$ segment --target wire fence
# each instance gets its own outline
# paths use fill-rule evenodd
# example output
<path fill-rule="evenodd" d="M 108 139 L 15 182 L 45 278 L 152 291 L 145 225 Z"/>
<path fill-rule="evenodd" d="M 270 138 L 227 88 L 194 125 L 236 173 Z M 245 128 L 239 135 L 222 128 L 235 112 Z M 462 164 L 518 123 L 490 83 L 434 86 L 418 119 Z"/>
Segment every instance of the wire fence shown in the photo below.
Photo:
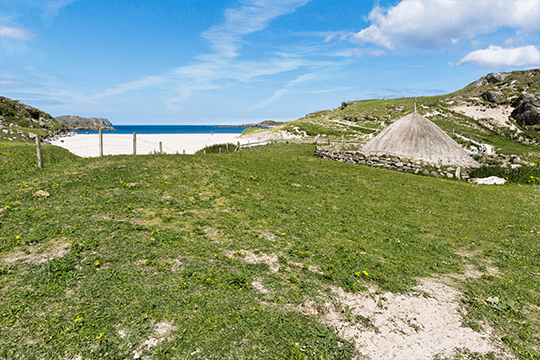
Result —
<path fill-rule="evenodd" d="M 140 155 L 145 154 L 165 153 L 170 154 L 179 153 L 179 150 L 164 145 L 159 141 L 149 141 L 139 138 L 136 139 L 135 144 L 132 136 L 116 136 L 103 136 L 101 146 L 100 145 L 99 137 L 94 136 L 71 138 L 66 138 L 53 142 L 53 144 L 66 148 L 76 155 L 84 157 L 94 157 L 110 155 L 123 155 L 136 154 Z"/>

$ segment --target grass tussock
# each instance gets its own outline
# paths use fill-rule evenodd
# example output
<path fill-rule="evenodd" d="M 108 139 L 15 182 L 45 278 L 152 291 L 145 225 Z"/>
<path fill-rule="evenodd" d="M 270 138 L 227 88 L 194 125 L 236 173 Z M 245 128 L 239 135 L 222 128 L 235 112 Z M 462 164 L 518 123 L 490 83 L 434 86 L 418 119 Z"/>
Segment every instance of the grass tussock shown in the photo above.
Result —
<path fill-rule="evenodd" d="M 224 153 L 234 152 L 236 148 L 237 145 L 231 143 L 227 143 L 225 144 L 216 144 L 204 147 L 203 149 L 197 151 L 196 154 L 199 155 L 201 154 Z"/>

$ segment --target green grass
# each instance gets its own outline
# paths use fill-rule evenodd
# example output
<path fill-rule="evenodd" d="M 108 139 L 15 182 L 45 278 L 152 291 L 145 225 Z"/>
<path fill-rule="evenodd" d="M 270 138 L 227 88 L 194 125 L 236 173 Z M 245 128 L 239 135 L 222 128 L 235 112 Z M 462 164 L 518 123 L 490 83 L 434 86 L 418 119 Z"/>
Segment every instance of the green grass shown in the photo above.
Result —
<path fill-rule="evenodd" d="M 201 154 L 209 154 L 213 153 L 214 154 L 223 153 L 234 152 L 237 146 L 236 144 L 231 143 L 228 143 L 224 144 L 216 144 L 204 147 L 203 149 L 197 151 L 196 154 L 200 155 Z"/>
<path fill-rule="evenodd" d="M 500 166 L 482 166 L 473 170 L 470 175 L 474 178 L 483 178 L 493 176 L 504 178 L 509 182 L 513 183 L 535 185 L 540 185 L 540 167 L 523 166 L 515 169 L 508 167 L 504 168 Z"/>
<path fill-rule="evenodd" d="M 466 325 L 478 330 L 486 321 L 521 359 L 540 356 L 540 298 L 539 187 L 515 185 L 486 187 L 313 158 L 314 146 L 281 144 L 254 148 L 230 154 L 121 156 L 78 160 L 59 149 L 46 147 L 45 168 L 39 171 L 32 164 L 36 157 L 31 147 L 0 147 L 0 208 L 6 209 L 0 220 L 0 350 L 0 359 L 23 358 L 127 358 L 154 333 L 157 323 L 169 323 L 174 329 L 156 346 L 144 351 L 143 357 L 158 359 L 218 358 L 222 359 L 351 359 L 356 355 L 353 344 L 338 337 L 335 331 L 296 310 L 307 301 L 333 301 L 331 286 L 339 286 L 351 292 L 364 292 L 372 284 L 382 291 L 407 292 L 423 277 L 462 274 L 471 266 L 485 275 L 455 282 L 453 286 L 465 292 Z M 244 254 L 278 255 L 279 271 L 273 272 L 268 264 L 246 262 Z M 43 262 L 36 260 L 65 248 L 63 256 Z M 39 189 L 50 191 L 50 198 L 35 198 L 32 194 Z M 253 283 L 261 283 L 269 292 L 258 292 Z M 320 273 L 308 270 L 310 265 L 320 269 Z M 497 304 L 485 300 L 497 296 Z"/>

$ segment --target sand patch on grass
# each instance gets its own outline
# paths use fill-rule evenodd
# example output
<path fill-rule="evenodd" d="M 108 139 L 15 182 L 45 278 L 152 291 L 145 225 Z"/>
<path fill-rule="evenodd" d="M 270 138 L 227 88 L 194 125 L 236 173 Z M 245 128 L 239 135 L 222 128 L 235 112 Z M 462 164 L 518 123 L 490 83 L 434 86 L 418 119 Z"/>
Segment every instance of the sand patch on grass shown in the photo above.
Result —
<path fill-rule="evenodd" d="M 491 119 L 495 120 L 495 124 L 501 127 L 507 127 L 512 130 L 518 130 L 514 124 L 509 118 L 513 108 L 509 106 L 503 106 L 501 105 L 494 108 L 483 106 L 460 104 L 460 105 L 452 107 L 451 110 L 461 113 L 469 117 L 476 119 L 484 118 L 487 119 L 491 118 Z"/>
<path fill-rule="evenodd" d="M 341 337 L 354 342 L 363 359 L 431 359 L 451 356 L 464 349 L 483 354 L 493 353 L 504 359 L 515 359 L 505 349 L 502 344 L 495 342 L 490 328 L 481 333 L 461 326 L 460 304 L 459 299 L 461 294 L 450 287 L 430 279 L 423 279 L 410 295 L 387 293 L 378 295 L 373 292 L 360 294 L 347 293 L 340 288 L 332 289 L 336 300 L 332 303 L 318 304 L 309 301 L 301 310 L 305 314 L 314 317 L 323 324 L 333 327 Z"/>
<path fill-rule="evenodd" d="M 19 250 L 11 253 L 4 257 L 0 258 L 0 263 L 4 263 L 9 265 L 19 261 L 24 263 L 39 264 L 58 258 L 62 257 L 69 252 L 70 243 L 61 240 L 27 247 L 24 252 Z"/>
<path fill-rule="evenodd" d="M 269 265 L 270 271 L 275 272 L 279 271 L 278 255 L 273 254 L 267 255 L 269 254 L 259 253 L 257 254 L 251 251 L 243 250 L 237 251 L 230 251 L 225 254 L 230 257 L 238 257 L 244 261 L 252 264 L 263 263 Z"/>
<path fill-rule="evenodd" d="M 143 343 L 138 346 L 136 350 L 133 350 L 133 359 L 140 359 L 144 351 L 149 349 L 158 345 L 163 341 L 168 340 L 168 336 L 175 328 L 172 322 L 163 321 L 157 324 L 154 330 L 156 337 L 150 337 Z"/>

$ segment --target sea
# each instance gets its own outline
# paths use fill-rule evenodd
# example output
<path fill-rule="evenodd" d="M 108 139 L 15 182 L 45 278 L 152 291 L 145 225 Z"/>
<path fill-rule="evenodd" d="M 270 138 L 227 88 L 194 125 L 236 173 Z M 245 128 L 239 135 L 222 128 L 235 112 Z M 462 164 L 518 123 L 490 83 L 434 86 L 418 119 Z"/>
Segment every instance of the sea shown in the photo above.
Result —
<path fill-rule="evenodd" d="M 113 125 L 114 130 L 104 130 L 103 134 L 131 134 L 135 133 L 140 134 L 208 134 L 212 133 L 219 134 L 221 133 L 226 134 L 241 134 L 247 127 L 235 127 L 223 125 Z M 96 134 L 100 131 L 81 130 L 73 132 L 81 134 Z"/>

